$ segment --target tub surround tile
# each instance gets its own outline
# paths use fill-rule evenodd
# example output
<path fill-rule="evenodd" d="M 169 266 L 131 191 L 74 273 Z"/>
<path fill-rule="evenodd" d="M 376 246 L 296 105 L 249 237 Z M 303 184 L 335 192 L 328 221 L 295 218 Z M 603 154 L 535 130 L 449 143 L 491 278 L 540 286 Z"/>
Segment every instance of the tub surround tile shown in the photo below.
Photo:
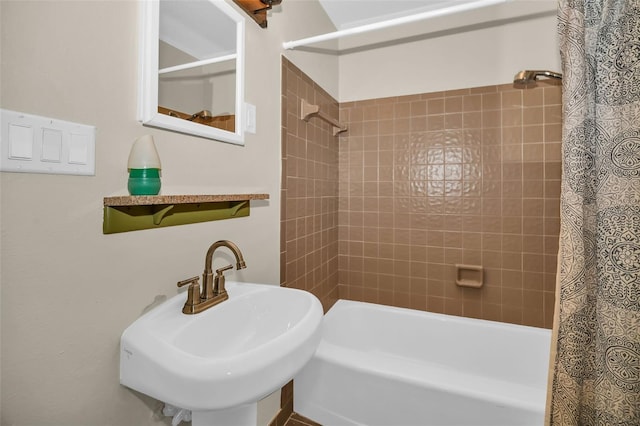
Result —
<path fill-rule="evenodd" d="M 338 297 L 458 315 L 551 328 L 552 324 L 559 217 L 561 114 L 561 86 L 542 83 L 535 89 L 515 90 L 511 84 L 338 103 L 287 60 L 283 58 L 283 156 L 281 284 L 313 291 L 328 309 Z M 334 138 L 328 125 L 318 121 L 303 122 L 296 116 L 301 97 L 318 104 L 350 127 L 348 132 Z M 484 265 L 486 287 L 466 294 L 454 285 L 455 264 L 463 262 Z"/>
<path fill-rule="evenodd" d="M 347 242 L 352 238 L 362 240 L 363 230 L 361 224 L 353 230 L 350 226 L 338 227 L 339 195 L 338 178 L 348 179 L 352 178 L 362 182 L 364 159 L 360 154 L 359 168 L 353 168 L 353 176 L 342 176 L 346 171 L 339 171 L 339 159 L 338 138 L 333 136 L 331 126 L 320 120 L 311 119 L 308 123 L 300 119 L 298 110 L 302 99 L 321 106 L 322 110 L 337 119 L 339 111 L 338 103 L 308 77 L 290 62 L 283 57 L 283 88 L 282 103 L 285 107 L 282 131 L 282 193 L 283 207 L 281 211 L 281 264 L 284 270 L 281 274 L 281 285 L 308 290 L 320 299 L 326 311 L 338 298 L 339 250 L 339 233 Z M 364 134 L 378 131 L 379 127 L 364 129 L 365 108 L 355 111 L 350 118 L 359 122 L 348 130 L 354 137 L 354 145 L 362 145 Z M 388 108 L 368 109 L 366 115 L 389 114 Z M 363 201 L 354 199 L 352 204 L 361 211 Z M 340 248 L 345 254 L 349 253 L 347 246 Z M 355 156 L 352 161 L 357 162 Z"/>
<path fill-rule="evenodd" d="M 553 280 L 556 264 L 560 180 L 561 86 L 544 84 L 529 90 L 515 90 L 511 84 L 500 85 L 340 104 L 340 119 L 349 125 L 378 129 L 378 135 L 367 133 L 368 143 L 364 144 L 351 132 L 341 135 L 339 150 L 339 217 L 353 217 L 359 213 L 378 214 L 377 226 L 372 216 L 364 228 L 357 220 L 344 226 L 357 228 L 353 233 L 346 229 L 339 236 L 345 247 L 355 248 L 352 243 L 366 240 L 367 249 L 343 253 L 348 258 L 355 255 L 368 261 L 354 265 L 346 259 L 340 266 L 338 293 L 340 297 L 413 308 L 486 319 L 550 327 L 553 313 Z M 452 278 L 453 265 L 461 262 L 483 264 L 487 286 L 478 292 L 477 301 L 454 292 Z M 388 123 L 382 135 L 380 123 L 394 117 L 393 133 Z M 525 306 L 523 292 L 535 292 Z M 422 262 L 404 269 L 402 262 Z M 363 200 L 364 183 L 369 187 Z M 390 264 L 376 262 L 389 259 Z"/>

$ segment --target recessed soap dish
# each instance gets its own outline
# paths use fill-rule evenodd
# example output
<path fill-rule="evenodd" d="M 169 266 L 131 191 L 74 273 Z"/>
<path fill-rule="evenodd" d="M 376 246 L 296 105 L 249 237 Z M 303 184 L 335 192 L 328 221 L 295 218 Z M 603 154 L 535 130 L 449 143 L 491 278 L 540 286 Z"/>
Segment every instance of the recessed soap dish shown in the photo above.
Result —
<path fill-rule="evenodd" d="M 470 265 L 456 264 L 456 285 L 463 287 L 479 288 L 483 286 L 483 267 L 479 265 Z"/>

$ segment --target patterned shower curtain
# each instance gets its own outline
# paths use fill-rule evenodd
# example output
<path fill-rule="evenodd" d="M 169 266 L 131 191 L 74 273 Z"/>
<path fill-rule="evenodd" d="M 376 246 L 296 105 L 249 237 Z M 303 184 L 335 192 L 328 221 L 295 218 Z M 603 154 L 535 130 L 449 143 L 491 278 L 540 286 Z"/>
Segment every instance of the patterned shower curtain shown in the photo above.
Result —
<path fill-rule="evenodd" d="M 559 0 L 558 26 L 563 72 L 564 127 L 563 132 L 563 169 L 558 302 L 554 334 L 556 338 L 547 423 L 554 425 L 640 425 L 640 0 Z"/>

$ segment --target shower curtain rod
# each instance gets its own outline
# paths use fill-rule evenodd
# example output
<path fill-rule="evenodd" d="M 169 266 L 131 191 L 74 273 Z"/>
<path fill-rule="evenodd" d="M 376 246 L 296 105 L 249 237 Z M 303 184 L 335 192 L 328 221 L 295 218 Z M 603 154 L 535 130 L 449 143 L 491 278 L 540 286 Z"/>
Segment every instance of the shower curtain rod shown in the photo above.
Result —
<path fill-rule="evenodd" d="M 296 40 L 283 43 L 283 48 L 289 50 L 300 46 L 304 46 L 343 37 L 401 25 L 448 15 L 477 9 L 485 7 L 508 2 L 513 0 L 479 0 L 475 1 L 434 10 L 431 10 L 416 14 L 360 26 Z"/>

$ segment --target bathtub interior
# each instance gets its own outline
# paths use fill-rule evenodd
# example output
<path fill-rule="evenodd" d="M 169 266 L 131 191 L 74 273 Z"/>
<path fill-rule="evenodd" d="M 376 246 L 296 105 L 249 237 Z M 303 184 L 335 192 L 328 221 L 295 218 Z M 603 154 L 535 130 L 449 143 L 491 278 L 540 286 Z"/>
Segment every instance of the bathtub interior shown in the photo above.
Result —
<path fill-rule="evenodd" d="M 550 347 L 550 331 L 546 329 L 447 315 L 345 300 L 339 300 L 328 312 L 324 320 L 323 342 L 342 348 L 348 348 L 364 353 L 382 354 L 399 359 L 426 362 L 455 370 L 535 387 L 545 387 L 548 364 L 539 361 L 548 359 Z"/>

